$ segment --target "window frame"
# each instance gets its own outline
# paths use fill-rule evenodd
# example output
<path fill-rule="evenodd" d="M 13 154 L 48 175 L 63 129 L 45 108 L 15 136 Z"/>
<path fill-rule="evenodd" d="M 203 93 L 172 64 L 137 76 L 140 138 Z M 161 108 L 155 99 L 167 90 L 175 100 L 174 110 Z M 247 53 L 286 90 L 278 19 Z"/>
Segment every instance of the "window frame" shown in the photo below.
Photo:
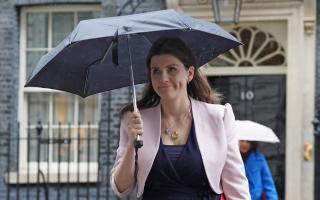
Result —
<path fill-rule="evenodd" d="M 287 45 L 286 41 L 276 38 L 275 42 L 276 41 L 284 47 L 284 51 L 285 63 L 282 65 L 256 65 L 247 67 L 245 66 L 240 66 L 232 65 L 224 66 L 210 65 L 209 63 L 205 64 L 202 68 L 202 72 L 207 76 L 239 76 L 244 75 L 242 76 L 255 75 L 284 75 L 287 73 L 288 63 L 288 52 Z M 223 29 L 233 32 L 232 29 L 241 27 L 245 28 L 247 27 L 254 26 L 267 34 L 271 33 L 274 37 L 274 34 L 268 28 L 268 26 L 259 24 L 260 23 L 273 23 L 276 21 L 267 19 L 261 20 L 262 19 L 253 21 L 242 19 L 238 26 L 221 25 Z M 286 27 L 288 22 L 285 18 L 281 20 L 277 20 L 277 25 L 282 25 Z M 234 50 L 230 50 L 230 54 L 235 54 Z M 244 49 L 240 49 L 241 52 Z M 284 44 L 281 43 L 284 42 Z"/>
<path fill-rule="evenodd" d="M 48 13 L 48 47 L 39 49 L 40 50 L 51 51 L 52 41 L 52 13 L 61 12 L 70 12 L 75 13 L 74 18 L 77 19 L 77 12 L 88 12 L 93 11 L 102 12 L 101 4 L 81 4 L 73 5 L 68 4 L 66 5 L 42 6 L 22 7 L 20 15 L 20 49 L 19 56 L 20 54 L 19 75 L 18 120 L 20 122 L 19 131 L 19 138 L 27 138 L 28 122 L 28 103 L 27 98 L 28 94 L 41 92 L 48 93 L 52 99 L 54 93 L 61 93 L 61 91 L 51 89 L 39 88 L 25 88 L 24 85 L 27 78 L 26 74 L 27 66 L 27 14 L 30 13 Z M 60 176 L 63 176 L 63 174 L 68 172 L 77 173 L 79 168 L 79 173 L 87 173 L 87 172 L 96 174 L 98 171 L 98 162 L 79 162 L 81 163 L 73 162 L 68 165 L 66 161 L 59 164 L 56 162 L 50 162 L 50 169 L 49 173 L 47 171 L 48 162 L 40 162 L 39 167 L 37 163 L 38 162 L 27 162 L 27 140 L 20 139 L 19 143 L 20 147 L 19 154 L 19 174 L 26 174 L 28 169 L 31 175 L 37 171 L 38 167 L 46 174 L 53 174 L 57 174 L 59 169 Z M 79 102 L 78 101 L 79 97 L 75 95 L 75 98 L 73 104 L 75 107 L 74 113 L 77 114 Z M 99 118 L 101 110 L 100 106 L 101 98 L 99 94 L 98 99 L 98 109 L 97 107 Z M 98 129 L 98 124 L 92 124 L 90 128 Z M 85 128 L 89 126 L 83 124 L 80 128 Z M 78 23 L 74 19 L 74 26 Z M 50 117 L 53 111 L 49 110 Z M 54 103 L 50 99 L 49 104 Z M 79 116 L 75 116 L 75 122 Z M 75 127 L 73 123 L 70 127 Z"/>

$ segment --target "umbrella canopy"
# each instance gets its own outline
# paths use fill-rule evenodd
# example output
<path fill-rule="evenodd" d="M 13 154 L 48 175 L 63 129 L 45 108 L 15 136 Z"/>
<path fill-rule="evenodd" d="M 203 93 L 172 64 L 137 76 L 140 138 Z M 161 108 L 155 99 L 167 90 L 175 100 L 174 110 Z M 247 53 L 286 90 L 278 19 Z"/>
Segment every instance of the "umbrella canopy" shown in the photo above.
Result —
<path fill-rule="evenodd" d="M 236 123 L 235 130 L 238 136 L 239 141 L 240 140 L 255 141 L 266 142 L 275 143 L 280 142 L 278 138 L 271 128 L 255 122 L 247 120 L 244 121 L 236 120 Z"/>
<path fill-rule="evenodd" d="M 241 44 L 238 40 L 215 24 L 195 19 L 172 10 L 157 11 L 139 14 L 115 17 L 94 19 L 81 21 L 69 36 L 64 39 L 59 45 L 47 54 L 42 57 L 31 73 L 25 86 L 28 87 L 40 87 L 60 90 L 72 93 L 84 97 L 101 92 L 132 85 L 133 83 L 138 84 L 146 82 L 148 78 L 146 63 L 146 57 L 153 42 L 159 38 L 171 36 L 180 38 L 188 45 L 196 59 L 197 66 L 201 66 L 221 54 Z"/>

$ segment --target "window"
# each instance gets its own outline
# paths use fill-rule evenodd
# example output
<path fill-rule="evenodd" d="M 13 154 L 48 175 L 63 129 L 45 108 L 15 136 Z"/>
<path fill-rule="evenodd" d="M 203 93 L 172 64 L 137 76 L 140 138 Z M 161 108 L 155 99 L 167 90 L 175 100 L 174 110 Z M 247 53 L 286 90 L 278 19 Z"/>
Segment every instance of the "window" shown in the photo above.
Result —
<path fill-rule="evenodd" d="M 286 66 L 285 55 L 285 51 L 280 42 L 270 33 L 262 30 L 254 26 L 239 26 L 230 33 L 237 38 L 244 44 L 227 52 L 216 59 L 210 62 L 211 65 L 216 67 L 223 66 L 230 66 L 249 67 L 272 66 L 276 66 L 281 67 Z"/>
<path fill-rule="evenodd" d="M 223 27 L 231 33 L 235 37 L 240 40 L 243 44 L 221 55 L 204 66 L 203 69 L 204 74 L 209 76 L 244 75 L 279 74 L 286 74 L 287 68 L 287 28 L 287 21 L 283 20 L 279 20 L 277 21 L 261 21 L 249 22 L 242 21 L 236 26 L 225 26 Z"/>
<path fill-rule="evenodd" d="M 19 104 L 20 134 L 21 138 L 20 147 L 20 167 L 31 169 L 36 168 L 39 160 L 42 171 L 48 171 L 49 162 L 51 170 L 56 170 L 55 165 L 66 165 L 72 167 L 72 164 L 89 166 L 95 166 L 97 164 L 98 154 L 97 144 L 98 140 L 98 125 L 100 112 L 99 101 L 99 95 L 94 95 L 84 99 L 75 95 L 59 91 L 41 88 L 23 88 L 28 76 L 41 57 L 61 42 L 74 28 L 80 20 L 100 17 L 100 6 L 82 6 L 68 5 L 62 6 L 24 8 L 21 13 L 21 37 L 20 60 L 20 100 Z M 42 129 L 41 133 L 36 131 L 40 121 L 42 125 Z M 59 166 L 59 170 L 64 168 Z"/>

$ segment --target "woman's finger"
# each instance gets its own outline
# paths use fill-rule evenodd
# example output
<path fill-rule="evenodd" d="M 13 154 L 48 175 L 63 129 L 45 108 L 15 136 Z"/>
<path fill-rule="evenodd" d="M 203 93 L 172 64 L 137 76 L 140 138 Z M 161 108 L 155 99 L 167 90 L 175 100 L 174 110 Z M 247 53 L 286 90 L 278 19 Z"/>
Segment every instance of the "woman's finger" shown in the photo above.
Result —
<path fill-rule="evenodd" d="M 141 116 L 139 112 L 132 112 L 132 116 L 135 118 L 141 118 Z"/>
<path fill-rule="evenodd" d="M 143 131 L 143 122 L 141 118 L 141 116 L 139 112 L 132 112 L 131 118 L 129 123 L 128 126 L 130 138 L 132 137 L 135 138 L 138 134 L 141 135 L 142 135 Z"/>
<path fill-rule="evenodd" d="M 141 130 L 143 126 L 141 125 L 143 124 L 133 124 L 133 126 L 131 126 L 135 129 L 137 129 Z"/>
<path fill-rule="evenodd" d="M 140 124 L 141 123 L 141 119 L 137 118 L 133 118 L 132 120 L 134 124 Z"/>

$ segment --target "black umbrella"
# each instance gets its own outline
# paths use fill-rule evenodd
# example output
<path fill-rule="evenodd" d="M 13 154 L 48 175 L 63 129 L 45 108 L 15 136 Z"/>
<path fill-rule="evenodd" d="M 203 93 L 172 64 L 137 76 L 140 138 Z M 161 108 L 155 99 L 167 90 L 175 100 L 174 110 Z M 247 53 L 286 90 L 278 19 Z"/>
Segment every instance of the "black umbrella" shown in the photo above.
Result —
<path fill-rule="evenodd" d="M 196 59 L 196 65 L 201 66 L 221 54 L 241 44 L 240 42 L 227 32 L 215 24 L 186 16 L 173 10 L 163 10 L 159 11 L 123 16 L 85 20 L 80 22 L 70 35 L 63 40 L 58 46 L 42 57 L 31 73 L 25 86 L 28 87 L 40 87 L 60 90 L 72 93 L 84 97 L 94 94 L 114 89 L 132 85 L 133 89 L 133 100 L 135 109 L 137 111 L 134 84 L 138 84 L 146 82 L 148 77 L 146 63 L 146 57 L 153 42 L 159 38 L 171 36 L 180 38 L 188 45 Z"/>
<path fill-rule="evenodd" d="M 173 10 L 164 10 L 139 14 L 107 18 L 103 18 L 81 21 L 71 34 L 61 42 L 58 46 L 42 57 L 30 75 L 25 87 L 41 87 L 55 89 L 69 92 L 84 97 L 101 92 L 132 85 L 129 73 L 130 66 L 133 65 L 133 71 L 135 84 L 144 83 L 147 79 L 146 56 L 153 42 L 160 37 L 167 36 L 179 37 L 188 45 L 195 57 L 198 66 L 201 66 L 219 55 L 240 44 L 235 38 L 215 24 L 195 19 L 181 14 Z"/>

